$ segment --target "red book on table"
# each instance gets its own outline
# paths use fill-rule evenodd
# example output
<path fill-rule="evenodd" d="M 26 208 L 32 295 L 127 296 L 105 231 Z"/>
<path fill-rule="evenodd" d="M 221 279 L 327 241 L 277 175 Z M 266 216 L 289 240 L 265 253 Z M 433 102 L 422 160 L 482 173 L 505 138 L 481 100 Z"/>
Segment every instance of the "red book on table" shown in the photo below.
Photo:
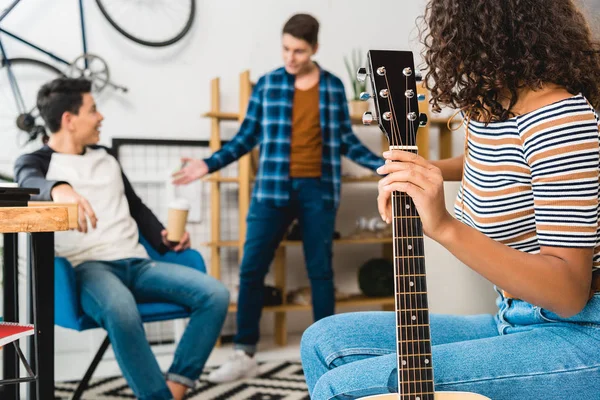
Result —
<path fill-rule="evenodd" d="M 23 324 L 4 322 L 0 322 L 0 347 L 10 343 L 23 337 L 29 336 L 34 334 L 34 326 L 29 324 Z"/>

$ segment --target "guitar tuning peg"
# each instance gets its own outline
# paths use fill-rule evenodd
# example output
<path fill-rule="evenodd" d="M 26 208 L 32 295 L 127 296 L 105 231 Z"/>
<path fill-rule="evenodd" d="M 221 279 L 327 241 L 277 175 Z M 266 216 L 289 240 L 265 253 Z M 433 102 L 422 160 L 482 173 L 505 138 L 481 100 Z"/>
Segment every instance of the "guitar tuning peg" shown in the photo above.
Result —
<path fill-rule="evenodd" d="M 427 125 L 428 121 L 428 119 L 427 114 L 423 113 L 420 113 L 419 116 L 419 127 L 423 127 Z"/>
<path fill-rule="evenodd" d="M 372 112 L 368 111 L 364 113 L 362 117 L 362 123 L 365 125 L 371 125 L 372 123 L 377 121 L 377 119 L 373 114 Z"/>
<path fill-rule="evenodd" d="M 365 82 L 366 79 L 369 74 L 368 73 L 366 69 L 367 68 L 362 67 L 357 70 L 356 78 L 357 77 L 358 82 Z"/>
<path fill-rule="evenodd" d="M 367 92 L 362 92 L 359 97 L 360 100 L 363 101 L 367 101 L 375 96 Z"/>

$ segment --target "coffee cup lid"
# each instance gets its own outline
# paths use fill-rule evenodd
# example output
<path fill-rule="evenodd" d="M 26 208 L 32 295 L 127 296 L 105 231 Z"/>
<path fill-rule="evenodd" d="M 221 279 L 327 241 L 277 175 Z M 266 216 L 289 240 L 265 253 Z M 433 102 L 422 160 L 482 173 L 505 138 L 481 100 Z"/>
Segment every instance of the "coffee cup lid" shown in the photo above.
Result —
<path fill-rule="evenodd" d="M 181 198 L 180 198 L 172 200 L 169 204 L 169 208 L 177 209 L 182 210 L 189 210 L 191 206 L 190 207 L 190 203 L 187 199 Z"/>

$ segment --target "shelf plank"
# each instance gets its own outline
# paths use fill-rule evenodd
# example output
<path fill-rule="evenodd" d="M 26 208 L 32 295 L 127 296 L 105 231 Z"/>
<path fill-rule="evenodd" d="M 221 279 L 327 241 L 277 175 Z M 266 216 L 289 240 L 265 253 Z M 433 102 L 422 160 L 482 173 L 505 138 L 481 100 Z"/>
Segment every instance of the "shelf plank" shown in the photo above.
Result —
<path fill-rule="evenodd" d="M 360 183 L 377 182 L 383 177 L 372 175 L 374 176 L 362 176 L 358 177 L 342 176 L 342 183 Z M 240 179 L 237 177 L 217 177 L 209 176 L 201 180 L 211 182 L 211 181 L 222 182 L 228 182 L 239 183 Z M 254 182 L 254 179 L 249 179 L 253 182 Z"/>
<path fill-rule="evenodd" d="M 240 115 L 239 113 L 225 112 L 216 112 L 210 111 L 203 114 L 202 113 L 202 117 L 207 118 L 215 118 L 219 120 L 239 121 Z M 350 117 L 352 124 L 357 125 L 363 125 L 362 120 L 362 115 L 354 115 Z"/>
<path fill-rule="evenodd" d="M 392 243 L 392 238 L 379 238 L 373 237 L 375 238 L 344 238 L 333 240 L 334 244 L 379 244 Z M 289 246 L 296 246 L 302 244 L 302 240 L 284 240 L 280 245 Z"/>
<path fill-rule="evenodd" d="M 203 114 L 202 113 L 202 117 L 207 118 L 215 118 L 221 120 L 239 121 L 240 115 L 239 113 L 227 112 L 218 112 L 210 111 Z M 429 119 L 429 122 L 435 124 L 447 124 L 449 117 L 442 117 L 436 116 Z M 363 125 L 362 120 L 362 115 L 351 115 L 350 117 L 352 125 Z M 459 123 L 461 118 L 454 118 L 452 122 L 455 123 Z"/>
<path fill-rule="evenodd" d="M 447 124 L 450 117 L 445 117 L 435 116 L 429 119 L 429 123 L 441 125 L 445 125 Z M 452 124 L 460 124 L 463 120 L 459 117 L 455 117 L 451 120 Z"/>
<path fill-rule="evenodd" d="M 345 307 L 368 306 L 375 306 L 394 305 L 394 297 L 376 297 L 354 296 L 348 299 L 339 301 L 336 302 L 336 307 Z M 262 311 L 275 312 L 300 311 L 311 310 L 313 305 L 286 304 L 282 304 L 284 305 L 264 307 Z M 230 304 L 228 311 L 231 312 L 237 312 L 237 304 Z"/>
<path fill-rule="evenodd" d="M 210 247 L 237 247 L 240 245 L 239 241 L 220 241 L 216 242 L 205 242 L 200 244 L 201 246 Z"/>
<path fill-rule="evenodd" d="M 364 183 L 373 182 L 377 182 L 383 177 L 377 176 L 367 176 L 357 177 L 343 176 L 342 179 L 342 183 Z"/>
<path fill-rule="evenodd" d="M 202 117 L 209 118 L 215 118 L 219 120 L 221 120 L 238 121 L 240 116 L 238 113 L 218 112 L 214 112 L 210 111 L 203 114 L 202 113 Z"/>
<path fill-rule="evenodd" d="M 210 182 L 214 182 L 227 183 L 227 182 L 234 183 L 239 183 L 239 178 L 237 177 L 228 177 L 214 176 L 212 175 L 210 176 L 202 179 L 202 181 Z"/>
<path fill-rule="evenodd" d="M 365 126 L 362 122 L 362 115 L 351 115 L 350 117 L 352 125 L 361 125 Z"/>
<path fill-rule="evenodd" d="M 429 118 L 429 123 L 437 125 L 446 125 L 450 117 L 446 117 L 434 116 L 436 117 Z M 362 120 L 362 116 L 360 115 L 351 115 L 350 118 L 353 125 L 363 125 Z M 459 123 L 461 122 L 460 118 L 454 118 L 452 121 L 453 124 Z"/>
<path fill-rule="evenodd" d="M 392 243 L 392 238 L 379 238 L 376 237 L 372 238 L 345 238 L 333 240 L 334 244 L 383 244 Z M 201 243 L 202 246 L 211 247 L 236 247 L 240 246 L 240 242 L 235 240 L 230 241 L 208 242 Z M 299 240 L 285 240 L 281 242 L 281 246 L 297 246 L 303 243 Z"/>

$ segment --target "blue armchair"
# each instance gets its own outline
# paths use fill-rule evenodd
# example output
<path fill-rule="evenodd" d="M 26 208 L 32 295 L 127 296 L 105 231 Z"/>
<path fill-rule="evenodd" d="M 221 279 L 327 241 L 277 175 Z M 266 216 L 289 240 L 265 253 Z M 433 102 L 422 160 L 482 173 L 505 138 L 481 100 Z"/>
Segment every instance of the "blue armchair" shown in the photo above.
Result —
<path fill-rule="evenodd" d="M 79 302 L 79 298 L 75 282 L 75 274 L 72 266 L 65 258 L 55 257 L 55 324 L 62 327 L 82 331 L 99 327 L 92 319 L 83 313 Z M 143 322 L 150 322 L 163 321 L 189 317 L 189 310 L 181 306 L 170 303 L 139 303 L 138 308 Z M 178 253 L 170 251 L 162 255 L 152 248 L 146 240 L 140 234 L 140 242 L 146 249 L 151 259 L 179 264 L 194 268 L 202 272 L 206 272 L 206 268 L 202 257 L 198 251 L 189 249 Z M 72 399 L 76 400 L 80 399 L 110 343 L 108 335 L 103 342 L 74 393 Z"/>

